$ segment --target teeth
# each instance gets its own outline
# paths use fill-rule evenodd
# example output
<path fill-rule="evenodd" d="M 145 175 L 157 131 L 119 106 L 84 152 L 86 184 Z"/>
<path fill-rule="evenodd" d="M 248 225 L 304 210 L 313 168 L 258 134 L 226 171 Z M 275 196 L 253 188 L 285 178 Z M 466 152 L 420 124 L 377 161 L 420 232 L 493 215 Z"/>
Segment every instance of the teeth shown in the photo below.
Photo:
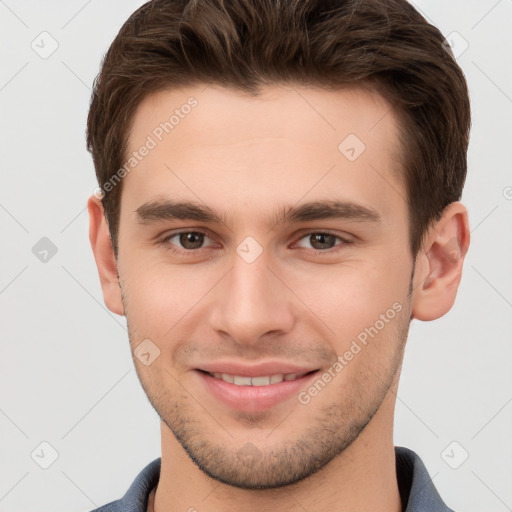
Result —
<path fill-rule="evenodd" d="M 248 377 L 234 376 L 234 380 L 233 383 L 237 385 L 252 386 L 251 377 Z"/>
<path fill-rule="evenodd" d="M 238 376 L 222 373 L 215 372 L 209 374 L 215 378 L 224 380 L 226 382 L 242 386 L 267 386 L 267 385 L 280 383 L 284 381 L 290 381 L 301 377 L 305 374 L 277 374 L 270 376 L 258 376 L 256 377 Z"/>
<path fill-rule="evenodd" d="M 266 386 L 270 384 L 270 377 L 266 376 L 261 376 L 263 377 L 254 377 L 251 379 L 253 387 L 254 386 Z"/>

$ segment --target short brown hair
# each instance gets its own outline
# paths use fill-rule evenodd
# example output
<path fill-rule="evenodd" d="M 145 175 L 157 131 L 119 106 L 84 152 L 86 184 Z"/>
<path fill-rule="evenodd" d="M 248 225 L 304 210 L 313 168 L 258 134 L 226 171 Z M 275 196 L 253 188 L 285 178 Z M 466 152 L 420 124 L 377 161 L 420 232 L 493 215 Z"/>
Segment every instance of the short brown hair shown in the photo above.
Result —
<path fill-rule="evenodd" d="M 347 85 L 372 85 L 394 105 L 400 124 L 403 176 L 407 196 L 411 254 L 416 256 L 428 227 L 439 218 L 447 204 L 460 199 L 466 176 L 470 118 L 469 96 L 465 78 L 441 32 L 429 23 L 405 0 L 152 0 L 136 10 L 124 24 L 104 57 L 99 75 L 95 79 L 87 123 L 87 147 L 92 155 L 100 188 L 114 176 L 125 160 L 129 132 L 136 107 L 150 94 L 182 86 L 211 83 L 256 94 L 262 86 L 278 83 L 290 83 L 337 88 Z M 102 201 L 116 257 L 122 182 L 103 195 Z"/>

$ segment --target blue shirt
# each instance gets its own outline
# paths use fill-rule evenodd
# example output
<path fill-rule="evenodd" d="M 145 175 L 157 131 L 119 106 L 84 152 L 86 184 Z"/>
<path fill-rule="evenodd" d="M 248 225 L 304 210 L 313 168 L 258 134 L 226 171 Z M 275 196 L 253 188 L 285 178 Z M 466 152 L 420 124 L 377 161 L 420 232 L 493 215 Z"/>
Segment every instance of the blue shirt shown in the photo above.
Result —
<path fill-rule="evenodd" d="M 411 450 L 403 447 L 395 447 L 397 480 L 403 507 L 403 512 L 453 512 L 442 500 L 433 483 L 424 464 L 417 454 Z M 138 475 L 126 493 L 124 497 L 96 509 L 90 512 L 146 512 L 147 508 L 149 495 L 154 487 L 158 484 L 160 472 L 161 457 L 146 466 Z"/>

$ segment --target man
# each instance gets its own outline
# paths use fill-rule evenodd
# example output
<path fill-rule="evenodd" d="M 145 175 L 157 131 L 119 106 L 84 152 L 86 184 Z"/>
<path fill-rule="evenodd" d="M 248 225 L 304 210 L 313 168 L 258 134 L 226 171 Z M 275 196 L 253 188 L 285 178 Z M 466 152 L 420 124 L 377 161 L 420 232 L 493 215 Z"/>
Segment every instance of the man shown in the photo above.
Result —
<path fill-rule="evenodd" d="M 155 0 L 139 8 L 121 29 L 105 57 L 94 89 L 88 121 L 87 143 L 94 159 L 100 190 L 89 199 L 90 236 L 107 308 L 126 317 L 137 376 L 161 420 L 162 457 L 147 465 L 122 499 L 102 507 L 100 511 L 256 510 L 365 511 L 448 511 L 417 454 L 393 444 L 393 412 L 410 319 L 435 320 L 449 311 L 454 302 L 469 241 L 467 209 L 459 202 L 465 178 L 470 116 L 467 85 L 441 34 L 404 1 L 221 0 L 184 1 Z"/>

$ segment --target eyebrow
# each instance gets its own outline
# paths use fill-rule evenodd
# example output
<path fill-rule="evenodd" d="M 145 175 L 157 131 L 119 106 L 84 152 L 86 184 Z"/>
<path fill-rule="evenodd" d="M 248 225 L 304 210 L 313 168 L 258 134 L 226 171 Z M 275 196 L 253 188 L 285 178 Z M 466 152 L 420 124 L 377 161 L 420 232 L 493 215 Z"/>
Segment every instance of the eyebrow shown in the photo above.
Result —
<path fill-rule="evenodd" d="M 348 221 L 377 223 L 381 221 L 381 215 L 373 208 L 349 201 L 324 200 L 310 202 L 297 206 L 283 207 L 268 220 L 269 225 L 274 227 L 281 224 L 302 222 L 315 220 L 332 219 L 343 219 Z M 228 225 L 226 217 L 219 212 L 205 205 L 194 202 L 176 202 L 167 200 L 155 200 L 145 203 L 136 209 L 135 213 L 137 222 L 144 224 L 168 220 L 187 220 Z"/>

